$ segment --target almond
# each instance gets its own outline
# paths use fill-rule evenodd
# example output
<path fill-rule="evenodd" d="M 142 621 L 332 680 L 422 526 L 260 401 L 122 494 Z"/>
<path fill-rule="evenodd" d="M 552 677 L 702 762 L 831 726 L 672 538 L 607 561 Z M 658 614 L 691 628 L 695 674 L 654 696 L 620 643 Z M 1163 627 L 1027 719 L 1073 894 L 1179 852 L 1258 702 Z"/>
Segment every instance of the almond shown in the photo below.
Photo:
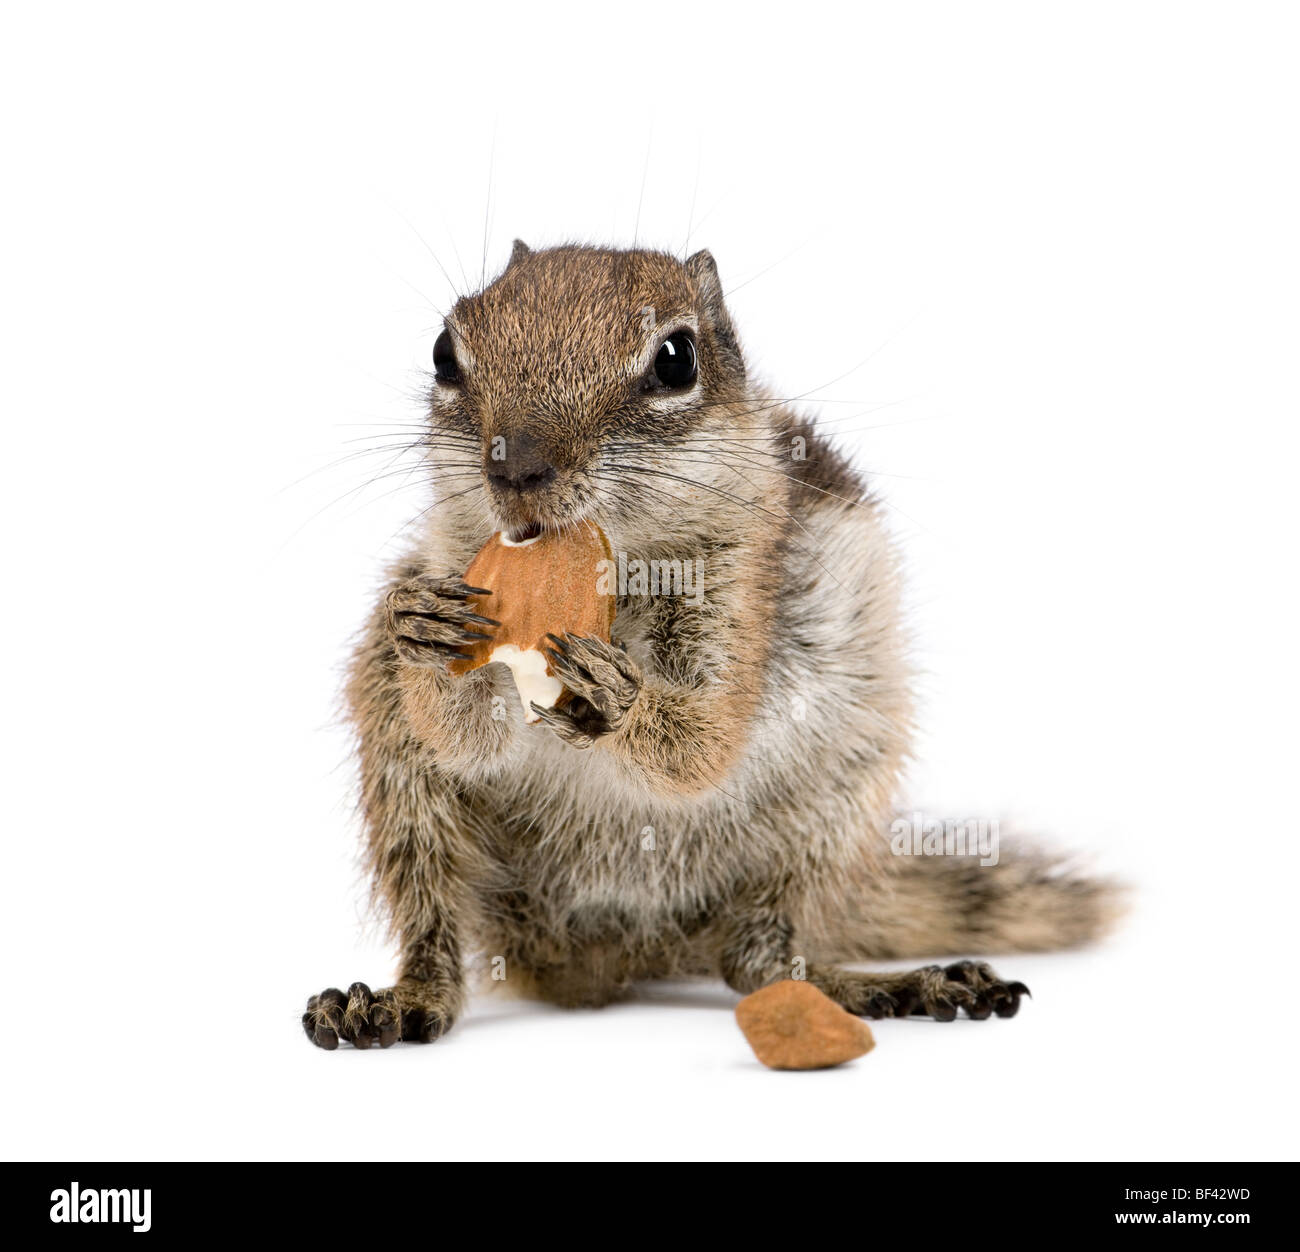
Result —
<path fill-rule="evenodd" d="M 495 661 L 509 666 L 528 722 L 540 720 L 530 704 L 550 709 L 569 697 L 558 678 L 554 676 L 544 650 L 547 634 L 596 636 L 608 641 L 615 611 L 615 597 L 598 592 L 602 562 L 612 559 L 605 534 L 593 523 L 583 523 L 560 531 L 544 530 L 534 537 L 514 541 L 504 531 L 495 534 L 473 559 L 463 578 L 468 585 L 488 589 L 489 595 L 468 597 L 473 611 L 502 623 L 484 630 L 492 636 L 466 647 L 464 658 L 451 662 L 451 673 L 463 674 Z"/>
<path fill-rule="evenodd" d="M 874 1047 L 874 1038 L 867 1023 L 846 1011 L 806 980 L 784 979 L 747 996 L 736 1005 L 736 1019 L 758 1059 L 769 1068 L 801 1070 L 833 1067 L 865 1054 Z"/>

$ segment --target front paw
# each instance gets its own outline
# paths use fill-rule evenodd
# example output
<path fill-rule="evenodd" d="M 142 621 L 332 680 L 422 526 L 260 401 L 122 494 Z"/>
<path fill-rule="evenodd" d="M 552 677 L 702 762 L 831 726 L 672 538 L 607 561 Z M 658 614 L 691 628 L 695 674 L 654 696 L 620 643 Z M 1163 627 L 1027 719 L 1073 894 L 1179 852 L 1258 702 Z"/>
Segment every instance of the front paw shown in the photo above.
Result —
<path fill-rule="evenodd" d="M 532 710 L 563 739 L 574 747 L 587 748 L 599 738 L 618 731 L 640 693 L 643 681 L 640 669 L 622 647 L 596 637 L 567 634 L 562 637 L 547 635 L 553 646 L 545 651 L 551 670 L 573 697 L 562 707 L 544 709 L 533 702 Z"/>
<path fill-rule="evenodd" d="M 472 627 L 500 625 L 496 621 L 471 611 L 467 602 L 467 596 L 490 594 L 482 589 L 468 586 L 462 578 L 419 575 L 401 583 L 390 591 L 385 602 L 386 623 L 398 658 L 411 666 L 437 666 L 465 656 L 464 647 L 491 636 Z"/>

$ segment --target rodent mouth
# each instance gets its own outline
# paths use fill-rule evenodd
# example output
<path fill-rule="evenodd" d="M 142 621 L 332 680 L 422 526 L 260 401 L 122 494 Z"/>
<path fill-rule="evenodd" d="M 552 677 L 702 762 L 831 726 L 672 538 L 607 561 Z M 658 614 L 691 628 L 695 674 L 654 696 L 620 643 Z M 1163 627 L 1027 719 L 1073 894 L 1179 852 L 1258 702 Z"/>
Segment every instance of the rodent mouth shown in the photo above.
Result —
<path fill-rule="evenodd" d="M 585 519 L 592 513 L 591 504 L 578 493 L 530 493 L 527 499 L 520 498 L 520 493 L 508 494 L 492 490 L 489 494 L 489 512 L 495 528 L 512 542 L 526 542 L 546 533 L 560 532 Z"/>
<path fill-rule="evenodd" d="M 518 527 L 511 528 L 506 535 L 511 544 L 519 544 L 540 537 L 543 528 L 540 522 L 534 521 Z"/>

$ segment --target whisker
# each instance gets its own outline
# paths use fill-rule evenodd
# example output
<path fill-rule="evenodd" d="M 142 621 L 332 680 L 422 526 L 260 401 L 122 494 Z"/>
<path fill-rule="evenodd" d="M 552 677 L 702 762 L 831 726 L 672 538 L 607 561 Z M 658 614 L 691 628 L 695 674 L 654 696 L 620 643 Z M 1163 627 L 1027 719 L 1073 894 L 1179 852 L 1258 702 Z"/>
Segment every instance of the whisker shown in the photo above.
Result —
<path fill-rule="evenodd" d="M 485 205 L 483 242 L 482 247 L 482 262 L 480 283 L 481 287 L 486 286 L 486 263 L 490 233 L 492 207 L 495 171 L 495 155 L 497 135 L 497 121 L 494 120 L 490 150 L 487 193 Z"/>
<path fill-rule="evenodd" d="M 438 256 L 426 239 L 408 218 L 394 207 L 393 211 L 408 227 L 428 252 L 441 272 L 453 294 L 458 296 L 462 294 L 457 288 L 455 283 Z M 445 318 L 445 313 L 430 301 L 431 306 Z M 453 250 L 455 246 L 453 241 Z"/>

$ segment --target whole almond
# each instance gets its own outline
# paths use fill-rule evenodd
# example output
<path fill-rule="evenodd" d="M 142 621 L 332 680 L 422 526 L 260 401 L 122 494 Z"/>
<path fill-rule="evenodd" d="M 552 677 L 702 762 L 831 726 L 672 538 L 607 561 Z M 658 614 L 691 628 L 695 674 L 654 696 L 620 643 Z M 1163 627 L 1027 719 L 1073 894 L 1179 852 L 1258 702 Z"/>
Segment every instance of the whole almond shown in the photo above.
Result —
<path fill-rule="evenodd" d="M 867 1023 L 846 1011 L 807 981 L 788 979 L 770 985 L 742 999 L 735 1007 L 736 1018 L 757 1058 L 769 1068 L 803 1070 L 836 1066 L 865 1054 L 874 1047 L 874 1038 Z"/>

